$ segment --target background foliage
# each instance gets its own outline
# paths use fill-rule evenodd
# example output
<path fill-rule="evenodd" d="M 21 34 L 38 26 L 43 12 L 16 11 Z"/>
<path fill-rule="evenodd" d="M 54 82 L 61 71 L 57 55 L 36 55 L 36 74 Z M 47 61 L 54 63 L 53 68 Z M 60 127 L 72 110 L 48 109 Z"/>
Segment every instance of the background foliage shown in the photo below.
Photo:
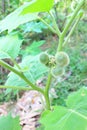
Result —
<path fill-rule="evenodd" d="M 31 7 L 27 4 L 23 5 L 23 3 L 25 3 L 28 1 L 18 0 L 15 1 L 11 0 L 7 0 L 9 1 L 2 0 L 0 4 L 1 8 L 0 13 L 0 19 L 4 19 L 0 22 L 0 32 L 2 32 L 0 35 L 0 59 L 4 59 L 8 63 L 12 65 L 13 65 L 15 58 L 16 62 L 18 62 L 21 67 L 20 71 L 25 73 L 23 74 L 34 83 L 36 83 L 38 79 L 39 80 L 43 79 L 47 77 L 48 68 L 41 64 L 39 60 L 39 56 L 41 52 L 45 51 L 49 52 L 50 55 L 55 55 L 56 50 L 57 46 L 58 40 L 55 34 L 51 33 L 48 28 L 41 21 L 38 17 L 39 16 L 40 16 L 49 23 L 49 25 L 53 26 L 51 18 L 49 14 L 45 13 L 42 11 L 48 11 L 51 7 L 52 5 L 47 6 L 41 10 L 40 6 L 38 6 L 38 3 L 34 5 L 32 1 L 33 7 L 33 14 L 31 14 Z M 70 120 L 73 124 L 74 123 L 72 119 L 73 116 L 76 120 L 79 119 L 79 122 L 76 127 L 82 130 L 81 128 L 85 129 L 87 123 L 86 114 L 86 103 L 84 106 L 84 100 L 86 100 L 87 96 L 86 92 L 87 90 L 85 88 L 80 90 L 72 95 L 68 97 L 66 101 L 67 96 L 71 93 L 78 90 L 78 89 L 84 87 L 82 86 L 87 87 L 87 61 L 86 63 L 87 57 L 87 14 L 86 3 L 83 8 L 84 10 L 84 15 L 78 25 L 65 48 L 70 57 L 70 64 L 66 71 L 65 75 L 59 79 L 54 79 L 51 85 L 51 89 L 53 87 L 56 92 L 55 92 L 54 96 L 51 95 L 52 100 L 51 104 L 54 105 L 63 105 L 59 108 L 55 107 L 53 112 L 46 111 L 47 116 L 42 116 L 41 123 L 45 124 L 46 121 L 47 123 L 48 118 L 50 118 L 49 122 L 45 129 L 47 130 L 56 129 L 62 129 L 61 126 L 64 126 L 64 130 L 70 130 L 74 129 L 74 128 L 70 126 L 69 122 Z M 54 15 L 59 26 L 60 30 L 63 30 L 66 23 L 69 20 L 73 13 L 74 9 L 78 3 L 78 1 L 77 0 L 73 0 L 73 3 L 71 0 L 67 1 L 63 0 L 62 1 L 58 0 L 54 6 L 52 11 Z M 4 84 L 10 86 L 8 85 L 17 86 L 28 86 L 25 82 L 12 72 L 7 71 L 2 69 L 4 68 L 0 66 L 0 84 L 2 85 Z M 6 90 L 5 89 L 1 91 L 0 97 L 0 101 L 7 101 L 12 99 L 16 100 L 15 95 L 17 98 L 18 91 Z M 61 115 L 60 115 L 54 120 L 49 116 L 55 116 L 56 118 L 57 113 L 63 113 L 65 118 L 66 117 L 67 117 L 68 125 L 71 127 L 68 127 L 64 124 L 67 120 L 63 120 L 60 124 L 60 120 Z M 75 94 L 78 98 L 77 99 L 83 99 L 82 102 L 79 100 L 78 103 L 71 99 L 75 99 Z M 17 119 L 14 119 L 8 115 L 7 120 L 12 119 L 12 121 Z M 80 116 L 85 118 L 78 118 L 77 113 L 78 112 Z M 78 105 L 81 104 L 81 110 L 76 108 L 80 106 Z M 44 1 L 41 1 L 40 5 L 42 6 Z M 44 86 L 44 84 L 45 80 L 43 80 L 42 86 Z M 14 68 L 18 69 L 18 68 L 15 64 Z M 27 14 L 27 11 L 30 11 L 30 14 Z M 43 13 L 38 14 L 39 11 L 43 12 Z M 55 121 L 59 119 L 59 123 L 57 122 Z M 17 130 L 20 130 L 20 127 L 18 127 Z M 14 10 L 16 10 L 12 13 L 10 13 Z M 19 15 L 23 13 L 23 16 Z M 72 105 L 75 104 L 74 108 Z M 70 102 L 74 103 L 70 104 Z M 28 7 L 25 9 L 23 8 Z M 22 5 L 21 7 L 19 6 Z M 37 6 L 37 11 L 36 9 Z M 82 92 L 85 91 L 84 93 Z M 52 126 L 51 124 L 52 121 Z M 54 125 L 53 122 L 54 121 Z"/>

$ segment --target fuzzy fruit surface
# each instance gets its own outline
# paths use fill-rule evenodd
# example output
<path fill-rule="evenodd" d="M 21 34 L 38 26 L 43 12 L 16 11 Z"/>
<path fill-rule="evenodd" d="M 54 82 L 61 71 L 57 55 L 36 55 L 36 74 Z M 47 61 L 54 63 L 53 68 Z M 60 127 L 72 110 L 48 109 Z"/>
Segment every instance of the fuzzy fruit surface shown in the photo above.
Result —
<path fill-rule="evenodd" d="M 61 76 L 65 73 L 65 69 L 59 66 L 54 67 L 56 68 L 52 68 L 51 72 L 52 76 L 56 78 L 56 77 L 60 77 Z"/>
<path fill-rule="evenodd" d="M 49 61 L 49 57 L 48 54 L 44 53 L 43 52 L 40 56 L 40 62 L 46 65 Z"/>
<path fill-rule="evenodd" d="M 68 66 L 70 61 L 68 54 L 65 52 L 58 52 L 55 56 L 56 64 L 62 67 Z"/>

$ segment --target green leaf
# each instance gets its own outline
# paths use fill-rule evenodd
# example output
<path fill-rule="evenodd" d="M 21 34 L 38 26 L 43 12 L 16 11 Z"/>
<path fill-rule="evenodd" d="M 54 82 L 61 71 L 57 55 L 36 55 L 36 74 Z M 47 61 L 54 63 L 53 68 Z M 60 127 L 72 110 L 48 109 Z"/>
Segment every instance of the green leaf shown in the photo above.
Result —
<path fill-rule="evenodd" d="M 18 35 L 16 34 L 14 35 L 10 35 L 4 36 L 0 38 L 0 59 L 8 58 L 13 57 L 11 58 L 16 58 L 17 57 L 20 50 L 20 47 L 22 43 L 23 39 L 20 39 Z"/>
<path fill-rule="evenodd" d="M 40 78 L 41 78 L 41 77 L 44 73 L 48 72 L 48 68 L 44 66 L 44 65 L 40 63 L 39 59 L 39 55 L 35 56 L 28 56 L 23 59 L 22 63 L 20 63 L 21 68 L 24 70 L 24 68 L 28 68 L 27 69 L 24 73 L 24 74 L 31 82 L 35 83 L 36 80 Z M 24 81 L 18 76 L 12 72 L 8 75 L 8 78 L 5 84 L 5 85 L 12 86 L 27 86 L 27 83 Z"/>
<path fill-rule="evenodd" d="M 24 15 L 20 15 L 21 12 L 25 6 L 26 5 L 23 5 L 17 9 L 6 17 L 1 21 L 0 22 L 0 32 L 2 32 L 6 30 L 8 30 L 8 32 L 10 32 L 15 29 L 20 25 L 33 20 L 37 19 L 37 14 L 39 13 L 33 13 L 32 15 L 32 13 Z"/>
<path fill-rule="evenodd" d="M 40 53 L 41 51 L 40 46 L 44 44 L 45 42 L 45 40 L 40 40 L 42 41 L 33 41 L 33 42 L 30 46 L 26 47 L 26 49 L 25 50 L 21 50 L 20 53 L 24 55 L 22 56 L 26 55 L 30 55 L 28 54 L 35 55 L 36 55 Z"/>
<path fill-rule="evenodd" d="M 30 2 L 26 5 L 26 6 L 21 13 L 22 14 L 32 13 L 37 12 L 45 12 L 49 11 L 52 7 L 54 3 L 54 0 L 34 0 Z"/>
<path fill-rule="evenodd" d="M 45 129 L 43 130 L 86 130 L 87 128 L 87 88 L 83 88 L 81 89 L 77 92 L 74 93 L 70 95 L 66 101 L 66 103 L 67 107 L 58 106 L 54 107 L 54 110 L 52 111 L 46 111 L 43 113 L 41 118 L 40 121 L 45 127 Z"/>
<path fill-rule="evenodd" d="M 21 130 L 20 121 L 19 122 L 19 117 L 17 117 L 13 118 L 9 113 L 7 116 L 4 116 L 0 117 L 0 130 Z"/>
<path fill-rule="evenodd" d="M 33 0 L 32 2 L 28 2 L 28 3 L 23 5 L 10 14 L 1 21 L 0 22 L 0 32 L 2 32 L 6 30 L 8 30 L 8 32 L 10 32 L 15 29 L 20 25 L 26 23 L 30 21 L 32 21 L 38 18 L 37 16 L 38 14 L 37 12 L 49 11 L 52 7 L 54 2 L 54 0 Z"/>
<path fill-rule="evenodd" d="M 44 126 L 40 125 L 42 126 L 40 126 L 35 130 L 44 130 Z"/>
<path fill-rule="evenodd" d="M 41 22 L 32 21 L 32 22 L 27 23 L 21 26 L 21 28 L 24 32 L 24 33 L 28 32 L 32 32 L 35 33 L 33 32 L 40 33 L 44 30 L 42 29 L 47 29 L 48 27 L 44 24 Z"/>
<path fill-rule="evenodd" d="M 9 55 L 1 50 L 0 51 L 0 59 L 11 58 Z"/>

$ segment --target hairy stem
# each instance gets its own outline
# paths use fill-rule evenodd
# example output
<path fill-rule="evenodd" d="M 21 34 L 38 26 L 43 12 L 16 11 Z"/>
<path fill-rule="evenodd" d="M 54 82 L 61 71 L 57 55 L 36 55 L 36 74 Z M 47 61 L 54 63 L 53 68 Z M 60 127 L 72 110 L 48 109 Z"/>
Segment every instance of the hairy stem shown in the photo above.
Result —
<path fill-rule="evenodd" d="M 16 86 L 6 86 L 0 85 L 0 88 L 5 88 L 6 89 L 10 88 L 14 90 L 18 90 L 31 91 L 35 89 L 33 89 L 28 87 Z"/>
<path fill-rule="evenodd" d="M 75 23 L 71 29 L 67 37 L 66 38 L 64 44 L 63 42 L 63 47 L 66 45 L 70 37 L 73 33 L 81 17 L 79 16 Z"/>
<path fill-rule="evenodd" d="M 68 31 L 68 30 L 72 24 L 78 13 L 84 3 L 85 0 L 82 0 L 75 10 L 71 18 L 65 27 L 59 38 L 59 42 L 57 51 L 61 51 L 63 46 L 64 38 L 65 38 L 66 34 Z M 68 36 L 68 38 L 69 38 L 69 37 Z"/>
<path fill-rule="evenodd" d="M 64 39 L 63 35 L 61 33 L 61 36 L 59 38 L 59 42 L 58 46 L 57 51 L 62 51 L 62 47 Z"/>
<path fill-rule="evenodd" d="M 50 104 L 49 91 L 52 78 L 51 72 L 49 72 L 48 77 L 48 78 L 45 90 L 44 95 L 46 102 L 46 107 L 49 111 L 51 108 L 50 109 Z"/>
<path fill-rule="evenodd" d="M 64 36 L 65 36 L 67 32 L 74 20 L 78 13 L 85 1 L 86 0 L 82 0 L 80 3 L 80 5 L 79 3 L 75 10 L 71 18 L 65 27 L 62 34 L 64 38 Z"/>
<path fill-rule="evenodd" d="M 50 30 L 54 33 L 56 34 L 56 33 L 55 29 L 48 24 L 45 20 L 40 17 L 38 17 L 40 21 L 46 25 L 49 29 Z"/>
<path fill-rule="evenodd" d="M 51 12 L 49 12 L 50 15 L 52 19 L 54 27 L 56 31 L 56 33 L 59 37 L 61 33 L 57 24 L 55 18 Z"/>
<path fill-rule="evenodd" d="M 13 65 L 17 65 L 16 66 L 20 71 L 21 69 L 21 68 L 17 62 L 11 57 L 10 56 L 11 61 L 15 64 Z"/>
<path fill-rule="evenodd" d="M 26 78 L 24 74 L 20 72 L 8 64 L 6 63 L 2 60 L 0 60 L 0 65 L 1 65 L 7 69 L 15 73 L 16 74 L 22 79 L 30 86 L 35 90 L 39 91 L 40 93 L 44 94 L 44 91 L 40 88 L 37 86 L 33 84 Z"/>

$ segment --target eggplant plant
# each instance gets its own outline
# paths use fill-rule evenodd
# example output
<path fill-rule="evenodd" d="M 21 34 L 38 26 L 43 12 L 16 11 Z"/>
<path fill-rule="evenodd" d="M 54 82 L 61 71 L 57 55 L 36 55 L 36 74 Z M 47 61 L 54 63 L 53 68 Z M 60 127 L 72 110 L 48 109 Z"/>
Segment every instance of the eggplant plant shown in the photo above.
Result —
<path fill-rule="evenodd" d="M 8 34 L 7 36 L 3 36 L 0 40 L 0 65 L 4 67 L 10 71 L 9 77 L 4 86 L 0 84 L 0 88 L 9 88 L 13 89 L 30 91 L 32 90 L 37 91 L 43 95 L 45 103 L 45 109 L 41 117 L 40 121 L 44 128 L 44 130 L 54 130 L 52 129 L 59 130 L 86 130 L 87 128 L 87 105 L 86 101 L 87 97 L 87 89 L 83 88 L 77 92 L 74 93 L 70 95 L 66 101 L 66 107 L 58 106 L 51 106 L 49 94 L 49 92 L 53 77 L 54 78 L 58 78 L 62 76 L 65 72 L 65 68 L 69 65 L 70 61 L 69 56 L 64 50 L 65 47 L 70 37 L 73 33 L 78 23 L 82 17 L 84 13 L 82 9 L 85 3 L 86 5 L 86 0 L 80 0 L 74 9 L 71 16 L 69 18 L 67 17 L 66 23 L 62 31 L 60 29 L 53 12 L 53 8 L 55 3 L 54 0 L 33 0 L 29 2 L 28 2 L 17 9 L 6 17 L 1 21 L 0 22 L 0 31 L 1 33 L 6 30 L 8 30 Z M 17 34 L 11 33 L 12 31 L 18 27 L 18 26 L 27 22 L 33 21 L 34 20 L 38 20 L 45 24 L 51 32 L 57 36 L 58 38 L 58 44 L 55 55 L 54 57 L 46 52 L 41 53 L 39 56 L 32 56 L 34 57 L 29 56 L 24 59 L 23 60 L 20 64 L 17 63 L 15 59 L 18 56 L 23 39 L 20 38 Z M 41 88 L 35 84 L 35 82 L 42 74 L 47 72 L 48 74 L 46 85 L 44 88 Z M 43 19 L 39 13 L 48 13 L 50 16 L 52 21 L 52 25 L 50 25 L 47 21 Z M 9 58 L 10 58 L 14 64 L 14 67 L 10 65 L 2 59 Z M 36 70 L 34 70 L 34 65 L 37 65 Z M 39 69 L 38 66 L 42 66 Z M 38 76 L 37 74 L 36 72 L 38 72 Z M 33 72 L 32 70 L 33 67 Z"/>

